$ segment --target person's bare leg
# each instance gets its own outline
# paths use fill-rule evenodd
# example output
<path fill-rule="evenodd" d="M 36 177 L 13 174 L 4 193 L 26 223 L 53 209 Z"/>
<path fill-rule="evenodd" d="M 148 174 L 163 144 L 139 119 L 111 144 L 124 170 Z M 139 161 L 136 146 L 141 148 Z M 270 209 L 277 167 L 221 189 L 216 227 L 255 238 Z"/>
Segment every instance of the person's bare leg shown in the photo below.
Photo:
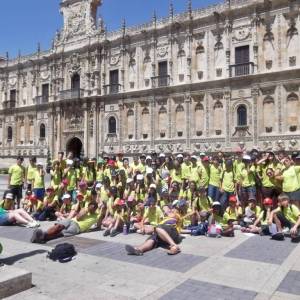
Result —
<path fill-rule="evenodd" d="M 154 227 L 151 225 L 145 225 L 144 228 L 144 233 L 149 235 L 153 233 L 154 231 Z"/>
<path fill-rule="evenodd" d="M 139 250 L 143 253 L 144 253 L 153 249 L 155 242 L 153 240 L 149 239 L 150 240 L 147 240 L 142 244 L 140 246 L 136 247 L 135 248 Z"/>
<path fill-rule="evenodd" d="M 277 227 L 278 232 L 282 232 L 282 226 L 280 221 L 276 214 L 274 214 L 273 220 L 275 223 Z"/>
<path fill-rule="evenodd" d="M 18 209 L 16 212 L 29 222 L 33 222 L 34 221 L 33 219 L 28 213 L 21 209 Z"/>
<path fill-rule="evenodd" d="M 16 221 L 17 224 L 27 225 L 29 222 L 16 212 L 10 212 L 9 214 L 9 218 Z"/>
<path fill-rule="evenodd" d="M 170 236 L 164 229 L 160 228 L 156 228 L 156 232 L 161 239 L 165 242 L 171 247 L 175 246 L 178 247 L 174 241 Z"/>

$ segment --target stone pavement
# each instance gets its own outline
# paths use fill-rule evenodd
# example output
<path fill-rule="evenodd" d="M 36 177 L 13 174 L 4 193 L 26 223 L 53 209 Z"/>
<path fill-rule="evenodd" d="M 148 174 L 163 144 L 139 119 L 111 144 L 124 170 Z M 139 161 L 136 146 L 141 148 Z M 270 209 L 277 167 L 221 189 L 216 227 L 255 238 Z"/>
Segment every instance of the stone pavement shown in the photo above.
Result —
<path fill-rule="evenodd" d="M 268 237 L 251 236 L 238 232 L 234 238 L 224 238 L 218 239 L 202 237 L 186 237 L 181 244 L 182 253 L 176 256 L 167 256 L 164 249 L 157 249 L 140 257 L 127 256 L 124 249 L 126 243 L 137 245 L 143 241 L 146 237 L 137 234 L 119 235 L 114 238 L 106 238 L 102 236 L 102 232 L 92 232 L 69 238 L 52 241 L 44 245 L 30 244 L 29 240 L 33 230 L 20 227 L 0 227 L 0 240 L 4 246 L 4 251 L 0 259 L 7 264 L 33 272 L 33 288 L 7 299 L 76 299 L 80 296 L 89 299 L 189 299 L 228 299 L 232 300 L 241 299 L 249 300 L 280 299 L 300 299 L 300 245 L 290 243 L 289 238 L 282 242 L 271 241 Z M 46 252 L 62 241 L 67 241 L 74 244 L 79 253 L 74 260 L 65 264 L 53 262 L 46 258 Z M 46 228 L 51 223 L 45 222 L 41 227 Z"/>

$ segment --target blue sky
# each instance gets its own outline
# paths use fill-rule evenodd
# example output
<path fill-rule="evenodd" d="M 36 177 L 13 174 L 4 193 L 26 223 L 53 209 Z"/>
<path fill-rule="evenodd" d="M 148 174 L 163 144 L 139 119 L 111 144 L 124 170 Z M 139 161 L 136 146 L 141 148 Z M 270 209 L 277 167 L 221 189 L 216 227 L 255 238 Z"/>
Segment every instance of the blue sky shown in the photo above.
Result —
<path fill-rule="evenodd" d="M 10 57 L 14 57 L 18 54 L 19 48 L 23 55 L 31 53 L 35 51 L 37 47 L 37 43 L 41 42 L 41 48 L 45 50 L 49 48 L 56 30 L 62 26 L 62 18 L 58 11 L 60 0 L 1 0 L 0 19 L 0 55 L 4 55 L 8 50 Z M 109 30 L 114 30 L 120 27 L 122 19 L 125 18 L 128 26 L 148 22 L 151 18 L 155 9 L 159 17 L 168 15 L 169 0 L 103 0 L 103 5 L 100 9 L 100 13 Z M 223 0 L 193 0 L 193 8 L 198 8 L 221 2 Z M 174 8 L 176 13 L 184 11 L 187 6 L 187 0 L 173 0 Z"/>

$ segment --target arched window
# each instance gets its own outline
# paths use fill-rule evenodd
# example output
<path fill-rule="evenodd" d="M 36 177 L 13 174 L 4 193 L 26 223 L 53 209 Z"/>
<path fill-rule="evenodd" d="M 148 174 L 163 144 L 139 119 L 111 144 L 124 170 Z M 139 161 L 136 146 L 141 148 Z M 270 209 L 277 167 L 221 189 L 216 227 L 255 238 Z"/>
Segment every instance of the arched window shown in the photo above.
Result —
<path fill-rule="evenodd" d="M 41 124 L 40 127 L 40 139 L 45 139 L 46 135 L 46 129 L 45 124 Z"/>
<path fill-rule="evenodd" d="M 110 117 L 108 123 L 108 130 L 109 134 L 116 134 L 116 121 L 115 117 Z"/>
<path fill-rule="evenodd" d="M 240 126 L 246 126 L 247 124 L 247 109 L 245 105 L 240 105 L 237 110 L 237 125 Z"/>
<path fill-rule="evenodd" d="M 77 73 L 76 73 L 72 76 L 71 85 L 71 89 L 74 90 L 79 90 L 80 88 L 80 75 Z"/>
<path fill-rule="evenodd" d="M 12 127 L 9 126 L 7 129 L 7 139 L 8 141 L 12 141 L 13 133 Z"/>

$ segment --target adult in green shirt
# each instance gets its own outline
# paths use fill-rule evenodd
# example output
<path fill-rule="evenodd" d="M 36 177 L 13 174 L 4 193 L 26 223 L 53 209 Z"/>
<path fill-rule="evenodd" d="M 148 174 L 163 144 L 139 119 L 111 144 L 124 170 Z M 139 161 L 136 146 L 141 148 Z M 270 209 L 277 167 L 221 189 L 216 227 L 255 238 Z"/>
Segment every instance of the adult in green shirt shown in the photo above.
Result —
<path fill-rule="evenodd" d="M 69 236 L 73 236 L 88 231 L 93 225 L 98 224 L 99 226 L 99 214 L 96 213 L 98 206 L 97 202 L 93 201 L 89 203 L 87 208 L 82 208 L 76 217 L 72 219 L 66 219 L 59 221 L 51 227 L 46 231 L 43 231 L 39 229 L 34 231 L 31 240 L 32 243 L 44 243 L 50 240 L 61 237 L 61 235 L 69 237 Z"/>
<path fill-rule="evenodd" d="M 44 198 L 45 192 L 45 188 L 44 179 L 45 173 L 43 168 L 43 164 L 39 162 L 38 164 L 37 162 L 37 168 L 34 175 L 33 184 L 33 191 L 38 200 L 43 200 Z"/>
<path fill-rule="evenodd" d="M 25 169 L 23 165 L 22 166 L 24 159 L 22 156 L 18 156 L 16 164 L 10 167 L 8 172 L 9 176 L 8 181 L 8 186 L 14 197 L 14 200 L 17 200 L 17 207 L 20 208 L 20 201 L 22 198 L 22 190 L 25 179 Z"/>
<path fill-rule="evenodd" d="M 32 190 L 32 182 L 34 179 L 36 168 L 37 170 L 36 163 L 36 157 L 34 156 L 29 159 L 29 164 L 26 170 L 26 174 L 27 190 Z"/>
<path fill-rule="evenodd" d="M 208 196 L 212 198 L 214 201 L 218 201 L 220 196 L 220 182 L 222 169 L 221 168 L 219 159 L 216 155 L 216 157 L 213 157 L 210 167 L 209 175 L 210 175 L 209 179 L 208 192 Z"/>

